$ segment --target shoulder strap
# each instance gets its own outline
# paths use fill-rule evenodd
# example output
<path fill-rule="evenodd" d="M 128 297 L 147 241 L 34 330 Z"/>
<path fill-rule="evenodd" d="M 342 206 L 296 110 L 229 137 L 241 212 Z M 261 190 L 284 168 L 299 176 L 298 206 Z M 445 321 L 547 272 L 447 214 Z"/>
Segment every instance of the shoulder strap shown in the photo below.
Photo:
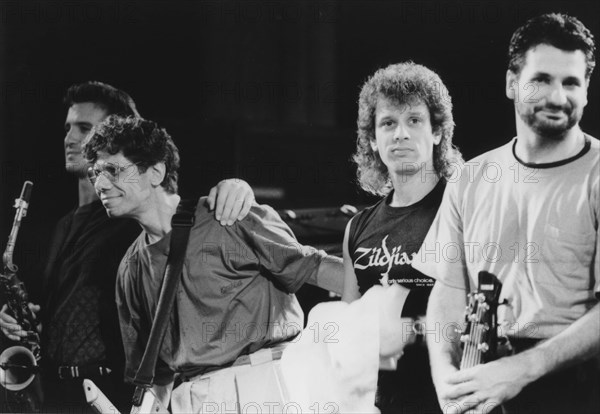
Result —
<path fill-rule="evenodd" d="M 162 344 L 168 320 L 172 309 L 182 270 L 190 232 L 195 220 L 195 204 L 189 203 L 182 200 L 178 206 L 176 214 L 172 217 L 171 224 L 172 228 L 169 253 L 165 273 L 153 322 L 149 337 L 143 357 L 134 379 L 136 389 L 133 400 L 135 406 L 138 398 L 140 402 L 146 388 L 150 388 L 153 383 L 156 363 Z"/>

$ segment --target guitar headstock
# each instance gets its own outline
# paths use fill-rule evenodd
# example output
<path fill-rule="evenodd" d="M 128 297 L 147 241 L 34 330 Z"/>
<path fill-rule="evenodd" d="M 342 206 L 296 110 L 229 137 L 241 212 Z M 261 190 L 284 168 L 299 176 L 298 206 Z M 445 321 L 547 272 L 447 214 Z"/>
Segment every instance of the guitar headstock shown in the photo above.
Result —
<path fill-rule="evenodd" d="M 461 369 L 467 368 L 476 365 L 492 360 L 496 354 L 497 346 L 497 308 L 499 304 L 500 292 L 502 285 L 495 275 L 485 271 L 480 271 L 478 277 L 478 287 L 476 291 L 469 294 L 469 301 L 465 318 L 466 320 L 466 325 L 460 340 L 463 342 L 463 356 L 461 362 Z"/>

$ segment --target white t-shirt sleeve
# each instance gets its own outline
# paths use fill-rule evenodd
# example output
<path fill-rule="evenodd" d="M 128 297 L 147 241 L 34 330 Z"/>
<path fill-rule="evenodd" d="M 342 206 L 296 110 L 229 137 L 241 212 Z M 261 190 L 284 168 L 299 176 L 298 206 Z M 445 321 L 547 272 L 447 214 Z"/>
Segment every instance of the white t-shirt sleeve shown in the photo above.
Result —
<path fill-rule="evenodd" d="M 441 205 L 429 231 L 419 251 L 413 260 L 412 266 L 424 274 L 433 278 L 447 285 L 458 288 L 464 288 L 467 271 L 463 235 L 463 224 L 460 203 L 460 183 L 447 183 Z"/>

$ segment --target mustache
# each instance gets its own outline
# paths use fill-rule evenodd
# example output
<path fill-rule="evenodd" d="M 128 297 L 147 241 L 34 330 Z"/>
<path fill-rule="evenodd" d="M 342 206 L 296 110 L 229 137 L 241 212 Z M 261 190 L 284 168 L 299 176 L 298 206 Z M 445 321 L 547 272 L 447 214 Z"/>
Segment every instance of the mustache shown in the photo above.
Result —
<path fill-rule="evenodd" d="M 544 104 L 546 105 L 539 106 L 535 108 L 535 112 L 538 112 L 543 110 L 547 110 L 552 112 L 556 112 L 561 111 L 569 115 L 572 111 L 571 107 L 568 105 L 566 105 Z"/>

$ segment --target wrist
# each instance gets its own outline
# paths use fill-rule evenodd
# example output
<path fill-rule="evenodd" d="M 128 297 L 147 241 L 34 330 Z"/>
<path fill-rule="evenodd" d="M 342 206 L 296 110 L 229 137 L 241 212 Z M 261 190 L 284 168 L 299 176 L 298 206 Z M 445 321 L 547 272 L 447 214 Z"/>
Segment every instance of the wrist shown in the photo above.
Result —
<path fill-rule="evenodd" d="M 535 347 L 515 356 L 519 359 L 518 363 L 523 367 L 524 374 L 523 377 L 528 384 L 535 381 L 547 373 L 547 367 L 546 369 L 547 360 L 542 349 Z"/>

